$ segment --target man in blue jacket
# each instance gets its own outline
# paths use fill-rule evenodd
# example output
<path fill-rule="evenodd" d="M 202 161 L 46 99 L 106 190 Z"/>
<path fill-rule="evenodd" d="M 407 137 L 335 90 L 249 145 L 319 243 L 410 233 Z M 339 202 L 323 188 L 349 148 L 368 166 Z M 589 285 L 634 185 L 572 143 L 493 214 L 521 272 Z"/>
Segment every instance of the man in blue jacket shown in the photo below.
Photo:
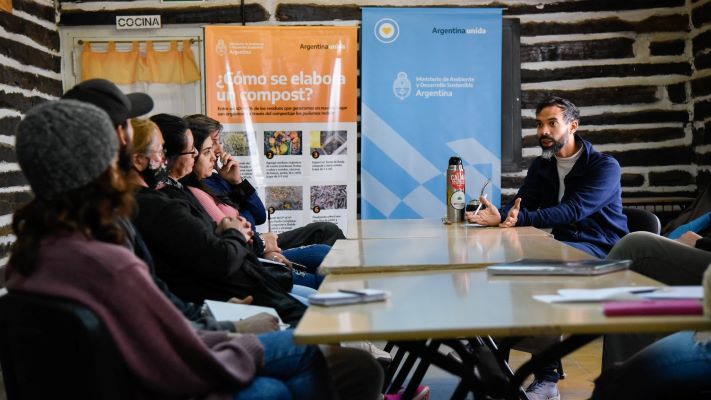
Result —
<path fill-rule="evenodd" d="M 622 210 L 620 176 L 620 166 L 613 157 L 596 151 L 589 142 L 576 135 L 579 124 L 579 111 L 573 103 L 563 98 L 550 97 L 536 107 L 537 136 L 543 153 L 532 162 L 525 179 L 514 200 L 500 211 L 483 197 L 479 199 L 487 207 L 477 214 L 467 213 L 467 220 L 480 224 L 505 228 L 517 226 L 532 226 L 540 228 L 551 228 L 556 239 L 600 258 L 604 258 L 616 242 L 627 233 L 627 219 Z M 560 400 L 557 386 L 559 361 L 543 366 L 534 372 L 535 379 L 526 391 L 530 400 Z M 560 337 L 534 337 L 532 341 L 534 353 L 558 341 Z"/>
<path fill-rule="evenodd" d="M 579 111 L 574 104 L 563 98 L 551 97 L 538 105 L 536 110 L 537 136 L 543 153 L 533 161 L 525 179 L 514 200 L 500 211 L 484 198 L 480 199 L 487 208 L 477 214 L 467 213 L 468 221 L 490 226 L 512 227 L 517 226 L 532 226 L 540 228 L 551 228 L 556 239 L 603 259 L 615 243 L 627 233 L 627 220 L 622 211 L 620 175 L 620 166 L 613 157 L 596 151 L 589 142 L 576 135 L 579 124 Z"/>

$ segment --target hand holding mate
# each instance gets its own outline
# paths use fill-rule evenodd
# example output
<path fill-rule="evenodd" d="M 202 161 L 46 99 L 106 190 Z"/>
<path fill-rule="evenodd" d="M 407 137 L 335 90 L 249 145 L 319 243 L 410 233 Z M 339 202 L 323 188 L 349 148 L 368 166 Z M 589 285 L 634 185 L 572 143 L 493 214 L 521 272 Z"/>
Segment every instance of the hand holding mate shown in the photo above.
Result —
<path fill-rule="evenodd" d="M 501 219 L 499 211 L 485 196 L 480 196 L 480 201 L 482 205 L 487 208 L 481 209 L 478 213 L 474 212 L 466 212 L 465 215 L 468 222 L 488 226 L 499 226 Z"/>

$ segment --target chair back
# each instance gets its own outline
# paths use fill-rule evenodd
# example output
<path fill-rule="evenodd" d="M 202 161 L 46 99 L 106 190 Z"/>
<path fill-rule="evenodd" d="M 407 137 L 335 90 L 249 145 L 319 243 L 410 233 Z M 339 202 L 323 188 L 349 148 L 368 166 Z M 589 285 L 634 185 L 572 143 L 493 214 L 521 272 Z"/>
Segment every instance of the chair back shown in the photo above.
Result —
<path fill-rule="evenodd" d="M 623 213 L 627 216 L 628 222 L 628 228 L 629 232 L 642 231 L 650 232 L 659 235 L 661 231 L 661 224 L 659 218 L 653 213 L 647 210 L 639 208 L 623 207 Z"/>
<path fill-rule="evenodd" d="M 124 362 L 102 321 L 90 310 L 75 302 L 64 299 L 18 293 L 10 293 L 0 297 L 0 359 L 8 400 L 44 400 L 55 398 L 114 400 L 132 398 L 134 389 Z"/>

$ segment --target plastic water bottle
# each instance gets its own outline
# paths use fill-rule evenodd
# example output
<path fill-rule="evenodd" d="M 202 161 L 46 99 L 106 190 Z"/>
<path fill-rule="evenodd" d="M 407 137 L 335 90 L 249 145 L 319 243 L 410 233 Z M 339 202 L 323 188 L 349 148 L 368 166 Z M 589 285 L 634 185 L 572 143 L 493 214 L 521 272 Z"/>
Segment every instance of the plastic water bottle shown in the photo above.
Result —
<path fill-rule="evenodd" d="M 461 222 L 464 220 L 465 198 L 465 181 L 464 170 L 461 158 L 454 156 L 449 159 L 446 179 L 447 181 L 446 199 L 447 205 L 447 219 L 451 222 Z"/>

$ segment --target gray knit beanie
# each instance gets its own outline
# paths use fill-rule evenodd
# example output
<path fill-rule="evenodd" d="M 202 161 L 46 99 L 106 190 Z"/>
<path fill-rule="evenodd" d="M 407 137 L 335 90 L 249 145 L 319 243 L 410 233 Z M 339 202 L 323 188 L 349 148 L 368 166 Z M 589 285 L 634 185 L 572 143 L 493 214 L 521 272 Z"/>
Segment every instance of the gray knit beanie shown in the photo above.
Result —
<path fill-rule="evenodd" d="M 74 100 L 59 100 L 46 102 L 32 108 L 18 126 L 15 145 L 18 162 L 35 195 L 44 199 L 50 199 L 55 196 L 87 185 L 104 172 L 118 153 L 119 144 L 117 134 L 107 113 L 94 105 Z"/>

